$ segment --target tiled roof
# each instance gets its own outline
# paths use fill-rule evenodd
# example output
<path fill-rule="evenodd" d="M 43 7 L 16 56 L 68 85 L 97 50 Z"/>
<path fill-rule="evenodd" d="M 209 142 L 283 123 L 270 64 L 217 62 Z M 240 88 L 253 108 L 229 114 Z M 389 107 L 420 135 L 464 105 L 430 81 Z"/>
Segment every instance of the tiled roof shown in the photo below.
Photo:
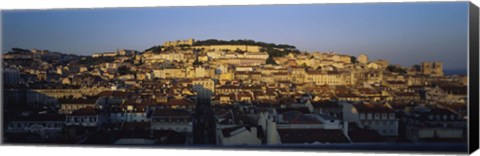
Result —
<path fill-rule="evenodd" d="M 62 104 L 95 104 L 97 100 L 97 98 L 89 98 L 83 99 L 79 98 L 81 99 L 59 99 L 59 103 Z"/>
<path fill-rule="evenodd" d="M 467 95 L 467 86 L 439 86 L 441 89 L 450 94 L 459 95 Z"/>
<path fill-rule="evenodd" d="M 128 95 L 128 92 L 118 91 L 104 91 L 102 92 L 101 92 L 96 96 L 101 97 L 111 97 L 109 96 L 118 97 L 124 97 Z"/>
<path fill-rule="evenodd" d="M 320 124 L 323 123 L 319 120 L 312 118 L 308 116 L 304 115 L 305 114 L 299 111 L 295 110 L 294 111 L 290 111 L 288 112 L 282 113 L 283 119 L 285 121 L 289 123 L 287 124 Z"/>
<path fill-rule="evenodd" d="M 388 84 L 397 84 L 402 85 L 407 84 L 405 82 L 401 81 L 387 81 Z"/>
<path fill-rule="evenodd" d="M 379 104 L 361 103 L 360 104 L 356 104 L 352 105 L 357 109 L 358 112 L 367 113 L 389 113 L 393 112 L 393 109 L 390 108 Z"/>
<path fill-rule="evenodd" d="M 85 107 L 87 108 L 78 109 L 80 110 L 73 111 L 71 115 L 74 116 L 94 116 L 99 114 L 101 112 L 95 108 L 91 107 Z"/>
<path fill-rule="evenodd" d="M 340 105 L 335 102 L 329 100 L 326 100 L 322 101 L 318 101 L 312 102 L 312 105 L 315 107 L 319 107 L 324 108 L 328 107 L 329 108 L 337 108 L 337 107 L 341 108 L 341 105 Z"/>
<path fill-rule="evenodd" d="M 185 99 L 173 99 L 171 100 L 170 100 L 165 104 L 170 105 L 179 105 L 183 106 L 194 105 L 194 103 L 192 103 L 192 102 Z"/>
<path fill-rule="evenodd" d="M 187 111 L 183 110 L 169 109 L 163 109 L 159 110 L 155 110 L 152 117 L 176 117 L 189 118 L 191 115 L 191 113 Z"/>

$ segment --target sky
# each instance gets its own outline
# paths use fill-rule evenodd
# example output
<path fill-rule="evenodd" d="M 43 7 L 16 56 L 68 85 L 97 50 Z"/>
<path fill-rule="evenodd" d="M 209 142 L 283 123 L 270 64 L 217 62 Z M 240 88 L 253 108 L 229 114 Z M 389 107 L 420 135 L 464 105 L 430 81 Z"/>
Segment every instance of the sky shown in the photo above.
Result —
<path fill-rule="evenodd" d="M 173 7 L 128 8 L 67 9 L 47 10 L 11 10 L 2 12 L 2 54 L 15 47 L 30 49 L 34 48 L 83 55 L 89 55 L 96 52 L 102 52 L 113 51 L 117 49 L 133 49 L 141 51 L 155 45 L 161 45 L 164 41 L 193 38 L 197 40 L 212 39 L 230 40 L 237 39 L 250 39 L 270 43 L 295 45 L 299 50 L 306 51 L 334 52 L 356 56 L 362 53 L 367 54 L 371 60 L 376 59 L 387 59 L 392 64 L 399 64 L 405 66 L 410 66 L 425 61 L 443 61 L 445 70 L 462 70 L 467 68 L 468 2 L 447 2 L 427 3 L 393 3 L 282 5 L 229 6 Z"/>

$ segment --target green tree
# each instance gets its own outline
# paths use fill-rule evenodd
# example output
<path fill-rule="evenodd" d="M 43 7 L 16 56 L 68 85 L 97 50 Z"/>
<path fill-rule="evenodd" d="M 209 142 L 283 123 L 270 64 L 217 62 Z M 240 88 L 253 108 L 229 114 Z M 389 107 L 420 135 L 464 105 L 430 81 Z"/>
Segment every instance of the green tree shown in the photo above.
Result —
<path fill-rule="evenodd" d="M 353 56 L 351 56 L 351 62 L 353 63 L 357 63 L 358 59 L 357 61 L 357 57 Z"/>
<path fill-rule="evenodd" d="M 117 70 L 118 74 L 121 75 L 131 74 L 132 72 L 130 68 L 126 66 L 120 66 Z"/>
<path fill-rule="evenodd" d="M 403 74 L 407 73 L 406 72 L 406 70 L 402 68 L 396 66 L 390 65 L 388 67 L 387 65 L 387 70 L 391 72 Z"/>
<path fill-rule="evenodd" d="M 421 70 L 421 66 L 417 64 L 413 65 L 413 67 L 416 71 L 420 71 Z"/>
<path fill-rule="evenodd" d="M 301 65 L 303 68 L 307 68 L 309 66 L 305 63 L 304 63 Z"/>
<path fill-rule="evenodd" d="M 269 56 L 266 61 L 267 64 L 278 65 L 274 60 L 272 56 Z"/>
<path fill-rule="evenodd" d="M 162 52 L 162 48 L 165 48 L 162 46 L 153 46 L 145 50 L 145 52 L 148 51 L 158 52 Z"/>

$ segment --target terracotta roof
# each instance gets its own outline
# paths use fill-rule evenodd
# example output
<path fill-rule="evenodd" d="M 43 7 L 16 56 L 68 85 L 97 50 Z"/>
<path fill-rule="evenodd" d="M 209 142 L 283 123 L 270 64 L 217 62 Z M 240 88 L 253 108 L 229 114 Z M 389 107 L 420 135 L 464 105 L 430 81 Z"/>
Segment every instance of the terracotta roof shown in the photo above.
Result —
<path fill-rule="evenodd" d="M 94 116 L 99 114 L 100 112 L 100 111 L 92 107 L 85 107 L 87 108 L 83 108 L 72 112 L 71 116 Z"/>
<path fill-rule="evenodd" d="M 326 100 L 322 101 L 318 101 L 312 102 L 312 105 L 315 107 L 327 108 L 325 107 L 333 108 L 341 108 L 341 105 L 340 105 L 335 102 L 329 100 Z"/>
<path fill-rule="evenodd" d="M 459 95 L 467 95 L 467 86 L 439 86 L 441 89 L 450 94 Z"/>
<path fill-rule="evenodd" d="M 185 99 L 173 99 L 171 100 L 170 100 L 165 104 L 170 105 L 179 105 L 184 106 L 193 105 L 195 104 Z"/>
<path fill-rule="evenodd" d="M 338 93 L 337 92 L 336 97 L 343 98 L 355 98 L 360 97 L 358 95 L 351 93 Z"/>
<path fill-rule="evenodd" d="M 418 96 L 418 94 L 413 92 L 398 92 L 400 93 L 395 93 L 395 96 L 404 96 L 402 97 L 409 96 Z"/>
<path fill-rule="evenodd" d="M 97 100 L 97 98 L 88 98 L 86 99 L 59 99 L 59 103 L 62 104 L 95 104 Z"/>
<path fill-rule="evenodd" d="M 325 72 L 321 70 L 306 70 L 306 73 L 309 74 L 325 74 Z"/>
<path fill-rule="evenodd" d="M 283 119 L 285 121 L 289 123 L 287 124 L 321 124 L 322 122 L 318 120 L 305 115 L 301 112 L 296 110 L 292 111 L 290 111 L 288 112 L 282 113 Z"/>
<path fill-rule="evenodd" d="M 249 90 L 261 90 L 262 88 L 262 86 L 256 85 L 253 85 L 249 86 L 242 86 L 242 89 Z"/>
<path fill-rule="evenodd" d="M 222 85 L 216 88 L 219 89 L 240 89 L 241 87 L 240 86 L 228 85 Z"/>
<path fill-rule="evenodd" d="M 240 92 L 237 94 L 238 98 L 245 97 L 252 97 L 252 94 L 248 92 Z"/>
<path fill-rule="evenodd" d="M 401 81 L 387 81 L 388 84 L 402 84 L 400 85 L 407 84 L 405 82 Z"/>
<path fill-rule="evenodd" d="M 261 75 L 261 73 L 260 72 L 256 72 L 242 71 L 236 71 L 235 74 L 240 75 L 253 75 L 258 74 L 256 75 Z"/>
<path fill-rule="evenodd" d="M 359 92 L 363 94 L 377 94 L 381 93 L 377 91 L 369 88 L 362 88 L 358 89 Z"/>
<path fill-rule="evenodd" d="M 393 109 L 387 107 L 379 104 L 373 104 L 367 103 L 369 104 L 363 103 L 359 104 L 353 104 L 353 105 L 357 110 L 358 112 L 367 113 L 389 113 L 393 112 Z"/>
<path fill-rule="evenodd" d="M 104 91 L 102 92 L 101 92 L 96 96 L 101 97 L 111 97 L 109 96 L 118 97 L 124 97 L 128 95 L 128 92 L 118 91 Z"/>
<path fill-rule="evenodd" d="M 288 75 L 288 73 L 286 72 L 276 72 L 271 74 L 275 75 Z"/>
<path fill-rule="evenodd" d="M 155 100 L 150 98 L 145 98 L 138 97 L 134 98 L 131 98 L 126 100 L 122 105 L 139 105 L 137 106 L 143 105 L 147 106 L 148 105 L 156 104 L 156 101 Z"/>
<path fill-rule="evenodd" d="M 163 109 L 159 110 L 155 110 L 152 117 L 176 117 L 187 118 L 191 117 L 191 113 L 187 111 L 183 110 L 171 109 Z"/>

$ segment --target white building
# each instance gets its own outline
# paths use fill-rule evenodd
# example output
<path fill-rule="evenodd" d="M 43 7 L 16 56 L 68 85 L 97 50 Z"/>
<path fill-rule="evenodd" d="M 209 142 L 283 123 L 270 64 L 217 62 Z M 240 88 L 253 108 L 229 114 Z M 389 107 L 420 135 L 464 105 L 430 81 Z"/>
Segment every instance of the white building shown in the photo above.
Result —
<path fill-rule="evenodd" d="M 66 118 L 65 124 L 68 126 L 73 125 L 77 126 L 90 127 L 96 127 L 100 126 L 107 121 L 107 116 L 95 108 L 89 107 L 85 108 L 83 108 L 75 111 L 71 114 L 68 114 Z"/>
<path fill-rule="evenodd" d="M 362 64 L 367 64 L 368 62 L 368 56 L 364 54 L 360 54 L 357 59 L 358 62 Z"/>
<path fill-rule="evenodd" d="M 215 89 L 215 83 L 212 79 L 206 78 L 202 79 L 196 79 L 192 81 L 192 90 L 197 93 L 197 97 L 201 100 L 203 99 L 208 100 L 214 95 Z"/>
<path fill-rule="evenodd" d="M 361 128 L 370 129 L 377 131 L 381 136 L 394 137 L 398 136 L 399 119 L 396 118 L 395 113 L 393 109 L 385 105 L 377 104 L 367 104 L 364 103 L 360 104 L 344 104 L 344 119 L 348 122 L 356 122 Z"/>
<path fill-rule="evenodd" d="M 155 110 L 152 115 L 151 120 L 151 129 L 154 130 L 172 130 L 180 133 L 184 133 L 191 134 L 193 130 L 192 117 L 190 112 L 183 110 L 166 109 L 162 109 L 160 110 Z"/>

